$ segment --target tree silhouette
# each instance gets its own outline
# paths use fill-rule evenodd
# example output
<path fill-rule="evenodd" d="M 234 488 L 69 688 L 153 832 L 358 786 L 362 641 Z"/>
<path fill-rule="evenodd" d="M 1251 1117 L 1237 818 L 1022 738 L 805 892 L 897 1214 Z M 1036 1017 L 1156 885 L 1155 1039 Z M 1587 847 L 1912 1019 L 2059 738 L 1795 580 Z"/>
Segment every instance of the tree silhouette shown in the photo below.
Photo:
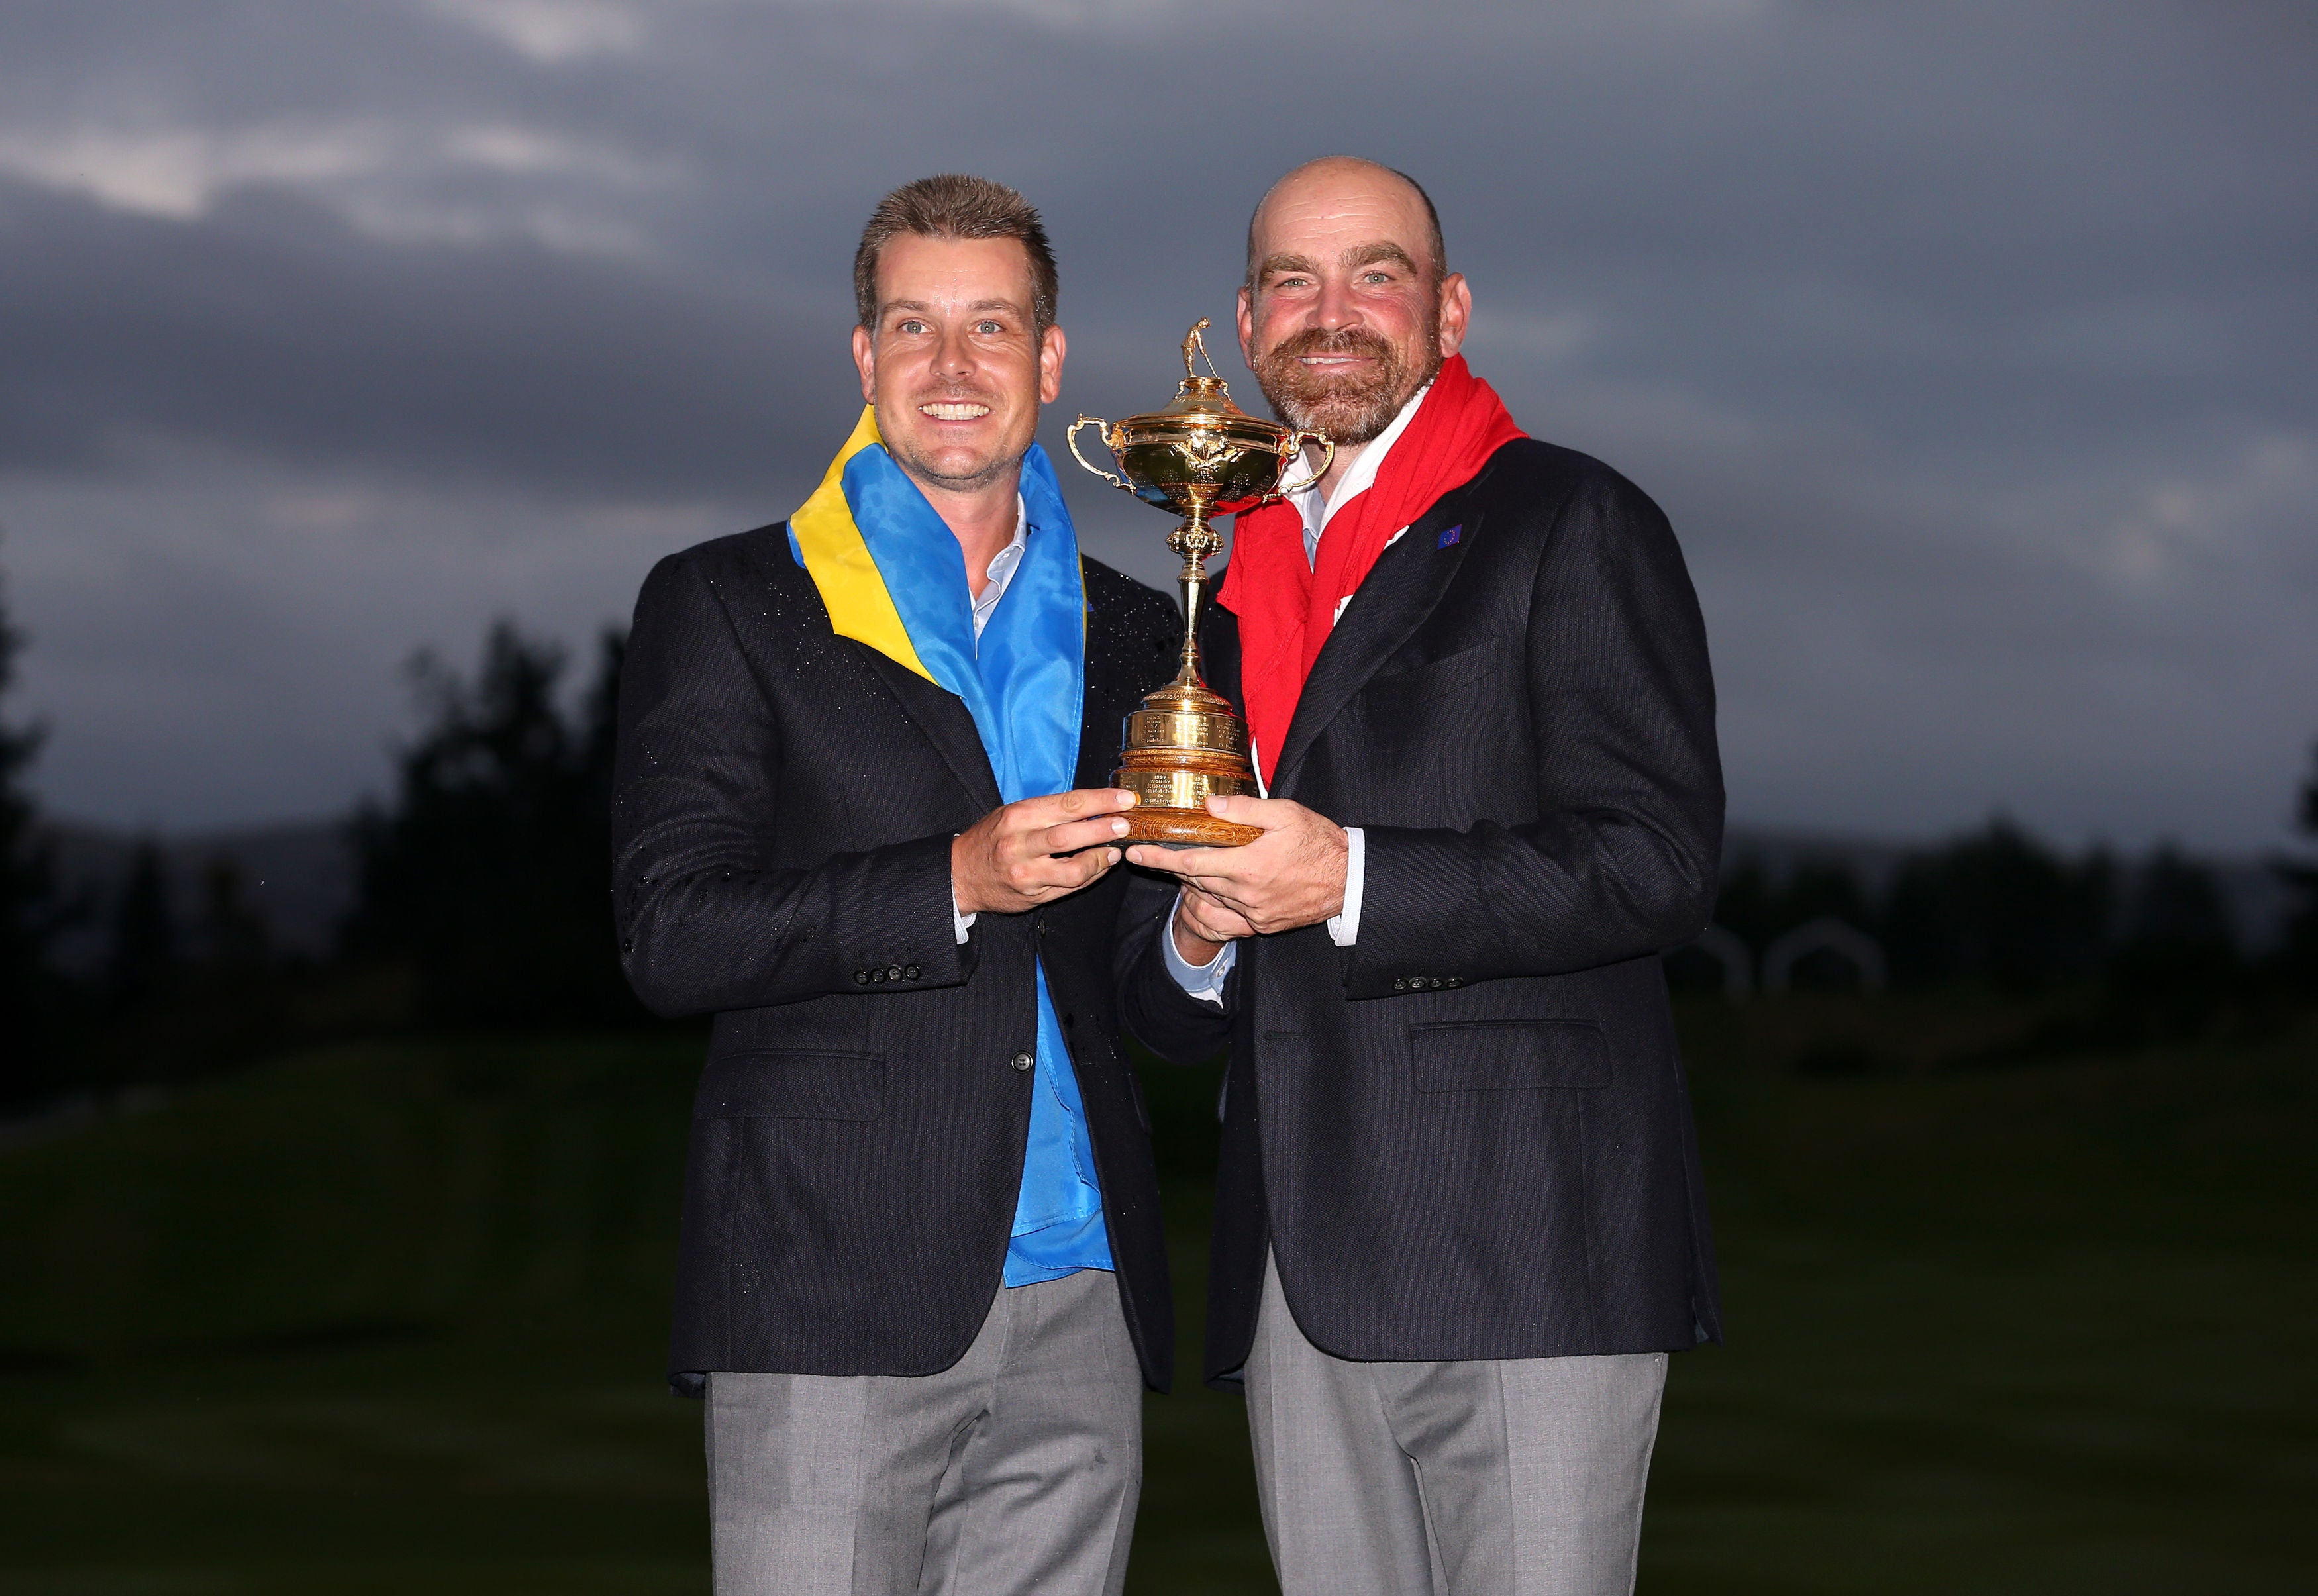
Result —
<path fill-rule="evenodd" d="M 59 992 L 44 955 L 54 917 L 53 881 L 49 856 L 35 829 L 36 808 L 22 783 L 45 736 L 41 727 L 17 727 L 0 720 L 0 1025 L 8 1041 L 0 1050 L 0 1100 L 18 1100 L 50 1089 Z M 0 701 L 13 685 L 22 639 L 8 617 L 4 582 L 0 582 Z"/>
<path fill-rule="evenodd" d="M 435 1024 L 540 1027 L 632 1022 L 642 1015 L 617 965 L 609 901 L 608 797 L 620 640 L 603 639 L 596 680 L 569 719 L 557 704 L 565 656 L 556 644 L 526 639 L 506 619 L 491 628 L 475 679 L 470 684 L 429 654 L 415 659 L 409 668 L 427 727 L 401 756 L 394 809 L 368 808 L 355 821 L 361 860 L 361 903 L 346 937 L 351 952 L 405 960 L 418 972 L 422 1017 Z"/>
<path fill-rule="evenodd" d="M 1988 979 L 2017 991 L 2098 975 L 2106 955 L 2116 892 L 2114 860 L 2098 850 L 2074 864 L 2052 851 L 2008 819 L 1998 818 L 1981 831 L 1906 860 L 1894 880 L 1885 910 L 1886 941 L 1895 975 L 1916 982 L 1961 977 Z"/>
<path fill-rule="evenodd" d="M 163 855 L 157 841 L 149 837 L 140 838 L 132 850 L 129 872 L 117 898 L 112 915 L 112 940 L 107 982 L 108 996 L 124 1010 L 148 1007 L 166 994 L 179 951 L 176 920 L 170 900 Z"/>
<path fill-rule="evenodd" d="M 2304 997 L 2318 1000 L 2318 864 L 2282 859 L 2272 866 L 2296 897 L 2298 905 L 2288 919 L 2278 961 L 2290 983 L 2298 986 Z M 2296 816 L 2296 830 L 2318 844 L 2318 744 L 2312 745 L 2311 768 L 2299 791 Z"/>

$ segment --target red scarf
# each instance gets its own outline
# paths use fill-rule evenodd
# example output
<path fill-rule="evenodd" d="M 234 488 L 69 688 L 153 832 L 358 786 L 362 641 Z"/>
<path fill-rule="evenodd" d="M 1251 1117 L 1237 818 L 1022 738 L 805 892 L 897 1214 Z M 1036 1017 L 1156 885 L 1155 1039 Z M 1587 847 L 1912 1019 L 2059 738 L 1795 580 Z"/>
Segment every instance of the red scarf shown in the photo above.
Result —
<path fill-rule="evenodd" d="M 1410 525 L 1439 499 L 1471 480 L 1502 444 L 1524 435 L 1489 384 L 1473 376 L 1461 354 L 1446 361 L 1405 430 L 1391 446 L 1371 485 L 1334 511 L 1312 563 L 1307 564 L 1300 511 L 1286 499 L 1235 516 L 1230 558 L 1216 600 L 1239 619 L 1243 699 L 1268 787 L 1306 679 L 1332 630 L 1341 603 L 1360 587 L 1394 533 Z"/>

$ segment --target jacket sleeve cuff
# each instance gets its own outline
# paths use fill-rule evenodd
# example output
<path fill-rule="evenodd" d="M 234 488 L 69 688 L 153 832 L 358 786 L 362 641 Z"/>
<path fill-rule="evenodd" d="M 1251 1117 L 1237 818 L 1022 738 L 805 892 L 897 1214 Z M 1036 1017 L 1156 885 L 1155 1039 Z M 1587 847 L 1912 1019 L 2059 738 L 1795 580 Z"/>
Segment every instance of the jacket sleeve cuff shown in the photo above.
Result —
<path fill-rule="evenodd" d="M 1457 879 L 1451 859 L 1441 857 L 1437 836 L 1381 828 L 1363 836 L 1358 856 L 1362 861 L 1360 894 L 1355 900 L 1348 874 L 1345 917 L 1360 930 L 1360 910 L 1365 909 L 1366 938 L 1356 945 L 1349 934 L 1336 942 L 1344 951 L 1346 996 L 1354 999 L 1395 996 L 1415 991 L 1459 988 L 1477 978 L 1477 972 L 1460 964 L 1471 953 L 1455 923 L 1459 894 L 1442 892 L 1444 883 Z M 1445 896 L 1452 912 L 1444 918 L 1439 898 Z"/>

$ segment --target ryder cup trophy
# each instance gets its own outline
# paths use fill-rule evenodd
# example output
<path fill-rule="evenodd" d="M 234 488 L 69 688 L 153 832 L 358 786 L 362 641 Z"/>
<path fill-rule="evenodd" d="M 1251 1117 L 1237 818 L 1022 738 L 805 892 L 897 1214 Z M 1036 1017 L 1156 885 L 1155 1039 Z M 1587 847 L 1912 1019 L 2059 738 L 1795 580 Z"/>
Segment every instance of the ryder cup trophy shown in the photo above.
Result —
<path fill-rule="evenodd" d="M 1137 806 L 1127 813 L 1129 841 L 1182 847 L 1244 845 L 1262 834 L 1257 829 L 1221 820 L 1206 811 L 1208 795 L 1257 793 L 1245 724 L 1200 678 L 1198 629 L 1208 560 L 1222 544 L 1208 517 L 1245 510 L 1307 487 L 1326 472 L 1335 446 L 1325 436 L 1255 418 L 1236 408 L 1208 358 L 1208 375 L 1198 374 L 1193 359 L 1207 357 L 1202 318 L 1181 345 L 1186 376 L 1165 408 L 1112 423 L 1082 414 L 1066 433 L 1072 452 L 1084 468 L 1144 501 L 1182 516 L 1167 543 L 1185 561 L 1179 578 L 1183 592 L 1186 632 L 1178 674 L 1126 719 L 1122 756 L 1111 785 L 1137 793 Z M 1079 452 L 1077 432 L 1092 425 L 1123 476 L 1092 464 Z M 1321 463 L 1301 483 L 1282 487 L 1282 475 L 1308 443 L 1324 449 Z"/>

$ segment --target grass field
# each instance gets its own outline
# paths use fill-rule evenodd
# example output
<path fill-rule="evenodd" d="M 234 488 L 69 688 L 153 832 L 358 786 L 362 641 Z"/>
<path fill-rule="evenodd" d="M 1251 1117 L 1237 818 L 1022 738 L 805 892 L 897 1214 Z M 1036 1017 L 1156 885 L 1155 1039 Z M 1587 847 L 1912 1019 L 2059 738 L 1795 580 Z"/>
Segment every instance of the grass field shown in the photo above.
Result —
<path fill-rule="evenodd" d="M 687 1041 L 545 1041 L 364 1046 L 288 1060 L 50 1142 L 0 1151 L 0 1588 L 19 1594 L 705 1592 L 697 1407 L 667 1397 L 659 1381 L 677 1187 L 696 1048 Z M 2309 1504 L 2318 1486 L 2318 1401 L 2308 1340 L 2318 1317 L 2318 1206 L 2306 1152 L 2318 1128 L 2318 1036 L 2312 1031 L 2008 1070 L 1933 1067 L 1972 1052 L 1990 1006 L 1828 999 L 1685 1007 L 1683 1018 L 1718 1224 L 1732 1344 L 1676 1361 L 1645 1534 L 1647 1592 L 2300 1592 L 2318 1583 Z M 1236 1400 L 1194 1390 L 1150 1403 L 1147 1486 L 1130 1589 L 1143 1593 L 1268 1590 Z M 1170 1071 L 1152 1077 L 1161 1134 L 1181 1170 L 1169 1197 L 1189 1349 L 1196 1346 L 1212 1080 Z"/>

